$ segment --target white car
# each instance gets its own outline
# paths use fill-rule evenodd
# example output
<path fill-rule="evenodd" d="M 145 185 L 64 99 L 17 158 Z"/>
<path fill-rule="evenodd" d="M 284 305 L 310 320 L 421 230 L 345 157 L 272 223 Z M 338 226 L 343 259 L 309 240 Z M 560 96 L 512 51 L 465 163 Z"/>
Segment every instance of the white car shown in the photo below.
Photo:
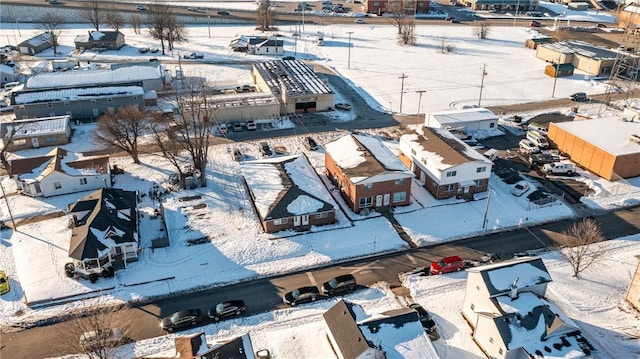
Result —
<path fill-rule="evenodd" d="M 136 6 L 136 9 L 140 11 L 144 11 L 148 9 L 147 8 L 146 5 L 142 4 L 140 4 Z"/>
<path fill-rule="evenodd" d="M 356 19 L 355 22 L 357 24 L 366 24 L 366 21 L 364 19 L 358 18 L 360 19 Z"/>
<path fill-rule="evenodd" d="M 522 180 L 518 182 L 511 188 L 510 193 L 515 196 L 519 197 L 528 192 L 531 187 L 530 183 L 526 180 Z"/>
<path fill-rule="evenodd" d="M 247 130 L 256 130 L 257 128 L 257 126 L 254 120 L 249 120 L 245 123 Z"/>
<path fill-rule="evenodd" d="M 531 154 L 538 153 L 540 152 L 540 148 L 533 143 L 532 141 L 525 139 L 524 139 L 519 142 L 519 148 L 522 153 L 527 154 Z"/>

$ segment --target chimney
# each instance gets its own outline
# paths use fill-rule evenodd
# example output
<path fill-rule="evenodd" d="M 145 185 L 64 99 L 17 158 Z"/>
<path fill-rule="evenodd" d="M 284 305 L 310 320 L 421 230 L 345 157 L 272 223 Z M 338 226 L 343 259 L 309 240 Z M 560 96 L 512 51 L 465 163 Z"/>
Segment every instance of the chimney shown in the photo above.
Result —
<path fill-rule="evenodd" d="M 514 300 L 518 299 L 518 289 L 517 284 L 519 279 L 517 276 L 516 278 L 509 288 L 510 292 L 510 294 L 509 294 L 512 300 Z"/>

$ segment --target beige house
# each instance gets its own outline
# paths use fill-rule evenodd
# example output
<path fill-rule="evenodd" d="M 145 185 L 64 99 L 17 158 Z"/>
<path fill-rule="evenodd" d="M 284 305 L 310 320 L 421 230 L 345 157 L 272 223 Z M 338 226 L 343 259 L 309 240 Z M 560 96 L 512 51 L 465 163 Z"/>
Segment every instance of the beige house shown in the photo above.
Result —
<path fill-rule="evenodd" d="M 545 298 L 546 287 L 552 280 L 542 260 L 537 257 L 523 257 L 494 264 L 467 269 L 468 274 L 462 314 L 473 330 L 472 338 L 488 358 L 505 359 L 539 357 L 568 358 L 594 358 L 593 353 L 597 351 L 588 340 L 582 336 L 580 328 L 557 306 Z"/>
<path fill-rule="evenodd" d="M 596 46 L 578 41 L 563 41 L 563 42 L 539 44 L 536 50 L 536 57 L 547 62 L 554 64 L 572 64 L 574 68 L 591 75 L 598 76 L 608 76 L 610 73 L 617 58 L 621 56 L 627 57 L 629 54 L 620 54 L 616 51 Z"/>
<path fill-rule="evenodd" d="M 626 299 L 636 310 L 640 312 L 640 259 L 634 274 L 626 294 Z M 638 260 L 640 257 L 637 256 Z"/>

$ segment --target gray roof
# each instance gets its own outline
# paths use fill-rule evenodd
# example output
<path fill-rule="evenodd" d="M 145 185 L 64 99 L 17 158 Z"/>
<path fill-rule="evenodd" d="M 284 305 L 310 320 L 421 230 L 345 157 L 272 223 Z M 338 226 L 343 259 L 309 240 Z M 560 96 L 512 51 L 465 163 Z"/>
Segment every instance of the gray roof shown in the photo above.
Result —
<path fill-rule="evenodd" d="M 279 96 L 284 90 L 288 96 L 292 96 L 322 94 L 333 94 L 332 90 L 319 78 L 312 69 L 303 62 L 298 60 L 285 61 L 276 60 L 255 64 L 254 67 L 270 88 L 271 92 Z"/>
<path fill-rule="evenodd" d="M 49 135 L 64 133 L 69 129 L 70 123 L 70 115 L 66 115 L 62 116 L 58 116 L 30 119 L 17 120 L 9 122 L 0 122 L 0 138 L 9 138 L 12 134 L 14 139 L 27 138 L 34 136 L 49 134 Z"/>
<path fill-rule="evenodd" d="M 618 58 L 619 53 L 613 50 L 608 49 L 596 46 L 580 41 L 564 41 L 562 42 L 541 44 L 540 46 L 565 54 L 574 54 L 601 60 L 610 60 Z M 625 55 L 625 57 L 629 55 Z"/>
<path fill-rule="evenodd" d="M 369 349 L 369 344 L 356 324 L 356 315 L 352 308 L 353 304 L 341 300 L 335 305 L 323 314 L 324 319 L 328 329 L 331 333 L 338 347 L 334 349 L 339 352 L 344 359 L 356 359 L 363 353 Z"/>
<path fill-rule="evenodd" d="M 552 282 L 552 280 L 541 258 L 537 257 L 522 257 L 490 265 L 475 267 L 467 269 L 468 272 L 479 272 L 491 297 L 509 292 L 511 285 L 517 280 L 516 285 L 519 292 L 524 288 L 540 284 Z"/>

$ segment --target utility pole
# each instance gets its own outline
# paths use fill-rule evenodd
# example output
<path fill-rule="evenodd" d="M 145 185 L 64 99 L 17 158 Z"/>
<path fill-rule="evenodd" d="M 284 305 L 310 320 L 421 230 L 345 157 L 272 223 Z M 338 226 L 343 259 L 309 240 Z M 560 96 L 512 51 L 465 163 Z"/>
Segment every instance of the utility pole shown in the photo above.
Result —
<path fill-rule="evenodd" d="M 414 91 L 419 94 L 418 110 L 417 114 L 419 119 L 420 112 L 421 106 L 421 99 L 424 92 L 425 94 L 426 90 L 417 90 L 419 91 Z"/>
<path fill-rule="evenodd" d="M 486 71 L 486 64 L 484 64 L 482 70 L 482 76 L 480 90 L 479 98 L 478 102 L 478 106 L 481 106 L 482 93 L 483 89 L 484 79 L 487 74 L 488 74 Z"/>
<path fill-rule="evenodd" d="M 348 49 L 348 69 L 350 69 L 350 62 L 351 44 L 351 36 L 353 33 L 353 31 L 349 31 L 347 32 L 349 40 Z"/>
<path fill-rule="evenodd" d="M 401 94 L 399 108 L 399 113 L 402 113 L 403 96 L 404 92 L 404 79 L 408 77 L 403 72 L 402 76 L 398 77 L 402 80 L 401 85 Z"/>
<path fill-rule="evenodd" d="M 555 92 L 558 75 L 558 74 L 560 58 L 559 56 L 555 66 L 555 70 L 553 87 L 552 92 L 552 98 L 556 97 L 555 96 Z"/>
<path fill-rule="evenodd" d="M 14 230 L 17 230 L 16 224 L 12 213 L 11 208 L 5 193 L 4 186 L 2 185 L 1 178 L 0 180 L 0 188 L 2 192 L 2 195 L 5 201 L 8 211 L 9 216 Z"/>
<path fill-rule="evenodd" d="M 209 40 L 211 38 L 211 34 L 210 19 L 209 10 L 207 8 L 207 18 L 208 32 L 208 36 Z"/>

